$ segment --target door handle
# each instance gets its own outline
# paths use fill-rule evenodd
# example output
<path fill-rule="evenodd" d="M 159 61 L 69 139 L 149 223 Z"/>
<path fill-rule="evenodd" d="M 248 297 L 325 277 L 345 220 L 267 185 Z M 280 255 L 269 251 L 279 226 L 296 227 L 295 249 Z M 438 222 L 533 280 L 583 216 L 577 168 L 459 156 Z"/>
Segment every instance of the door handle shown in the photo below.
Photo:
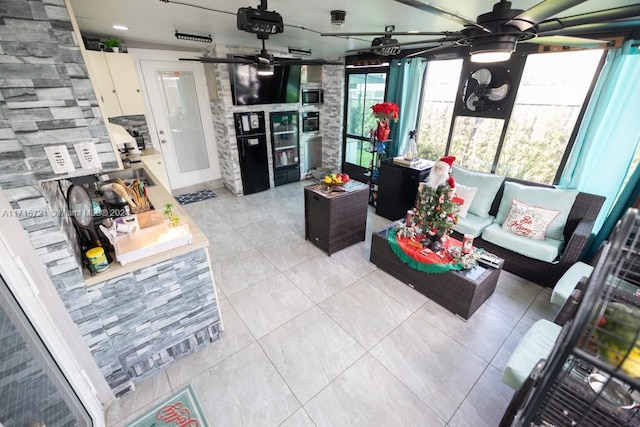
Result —
<path fill-rule="evenodd" d="M 164 139 L 163 138 L 160 142 L 164 144 L 168 141 Z"/>
<path fill-rule="evenodd" d="M 165 133 L 163 132 L 165 131 L 161 130 L 160 129 L 159 134 L 163 135 Z"/>

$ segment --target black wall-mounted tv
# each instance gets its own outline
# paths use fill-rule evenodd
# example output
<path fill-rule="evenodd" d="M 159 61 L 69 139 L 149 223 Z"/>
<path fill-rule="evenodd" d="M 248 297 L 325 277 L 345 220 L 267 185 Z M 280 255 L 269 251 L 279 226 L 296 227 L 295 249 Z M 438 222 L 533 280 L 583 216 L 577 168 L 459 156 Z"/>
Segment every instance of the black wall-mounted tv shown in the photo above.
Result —
<path fill-rule="evenodd" d="M 249 64 L 229 64 L 229 70 L 231 85 L 232 96 L 234 105 L 248 105 L 263 104 L 286 103 L 295 103 L 299 102 L 300 93 L 301 65 L 274 66 L 274 74 L 271 76 L 266 76 L 258 75 L 256 66 Z"/>

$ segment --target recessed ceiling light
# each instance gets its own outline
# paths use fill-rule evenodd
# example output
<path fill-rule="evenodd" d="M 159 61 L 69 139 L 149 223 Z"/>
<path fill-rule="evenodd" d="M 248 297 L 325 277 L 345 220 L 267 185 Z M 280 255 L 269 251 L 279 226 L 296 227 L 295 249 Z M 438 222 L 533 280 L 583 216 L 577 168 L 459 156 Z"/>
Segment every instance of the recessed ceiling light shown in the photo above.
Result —
<path fill-rule="evenodd" d="M 113 28 L 117 30 L 128 30 L 129 28 L 127 26 L 119 25 L 113 25 Z"/>

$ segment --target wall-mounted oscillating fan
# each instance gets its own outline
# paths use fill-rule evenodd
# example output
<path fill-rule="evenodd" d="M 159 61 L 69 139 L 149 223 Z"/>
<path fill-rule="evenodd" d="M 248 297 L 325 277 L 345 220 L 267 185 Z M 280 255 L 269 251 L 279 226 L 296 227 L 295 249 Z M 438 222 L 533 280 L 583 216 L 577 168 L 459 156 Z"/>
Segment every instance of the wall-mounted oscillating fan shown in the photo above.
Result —
<path fill-rule="evenodd" d="M 495 78 L 489 69 L 485 68 L 481 68 L 473 72 L 466 81 L 463 93 L 463 102 L 467 110 L 474 112 L 482 112 L 487 111 L 500 110 L 501 106 L 501 101 L 505 99 L 509 93 L 510 87 L 510 82 Z"/>

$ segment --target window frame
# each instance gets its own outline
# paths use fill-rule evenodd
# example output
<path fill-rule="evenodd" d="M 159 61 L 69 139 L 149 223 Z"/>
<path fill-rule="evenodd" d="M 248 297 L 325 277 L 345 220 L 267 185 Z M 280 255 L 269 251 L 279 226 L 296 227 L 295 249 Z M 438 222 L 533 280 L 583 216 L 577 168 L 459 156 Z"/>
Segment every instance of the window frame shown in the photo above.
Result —
<path fill-rule="evenodd" d="M 553 181 L 553 185 L 557 185 L 567 163 L 587 108 L 590 102 L 597 82 L 606 61 L 607 53 L 607 49 L 602 49 L 603 51 L 600 59 L 597 65 L 578 115 L 576 122 L 570 135 L 564 152 L 558 165 Z M 491 173 L 495 174 L 502 151 L 515 104 L 506 113 L 503 126 L 500 135 L 491 167 Z M 454 109 L 449 125 L 449 128 L 444 155 L 449 155 L 451 147 L 456 118 L 461 116 L 464 117 L 478 117 L 469 115 L 457 114 Z M 420 99 L 420 106 L 418 114 L 419 119 L 422 115 L 423 102 L 426 88 L 425 82 L 426 73 L 423 77 L 422 89 Z M 522 75 L 526 66 L 526 61 L 531 53 L 533 55 L 545 54 L 548 52 L 532 52 L 523 55 L 525 56 L 525 64 L 518 77 L 518 90 L 520 86 Z M 424 73 L 428 72 L 429 64 L 442 59 L 429 59 Z M 460 89 L 461 79 L 458 75 L 458 90 Z"/>

